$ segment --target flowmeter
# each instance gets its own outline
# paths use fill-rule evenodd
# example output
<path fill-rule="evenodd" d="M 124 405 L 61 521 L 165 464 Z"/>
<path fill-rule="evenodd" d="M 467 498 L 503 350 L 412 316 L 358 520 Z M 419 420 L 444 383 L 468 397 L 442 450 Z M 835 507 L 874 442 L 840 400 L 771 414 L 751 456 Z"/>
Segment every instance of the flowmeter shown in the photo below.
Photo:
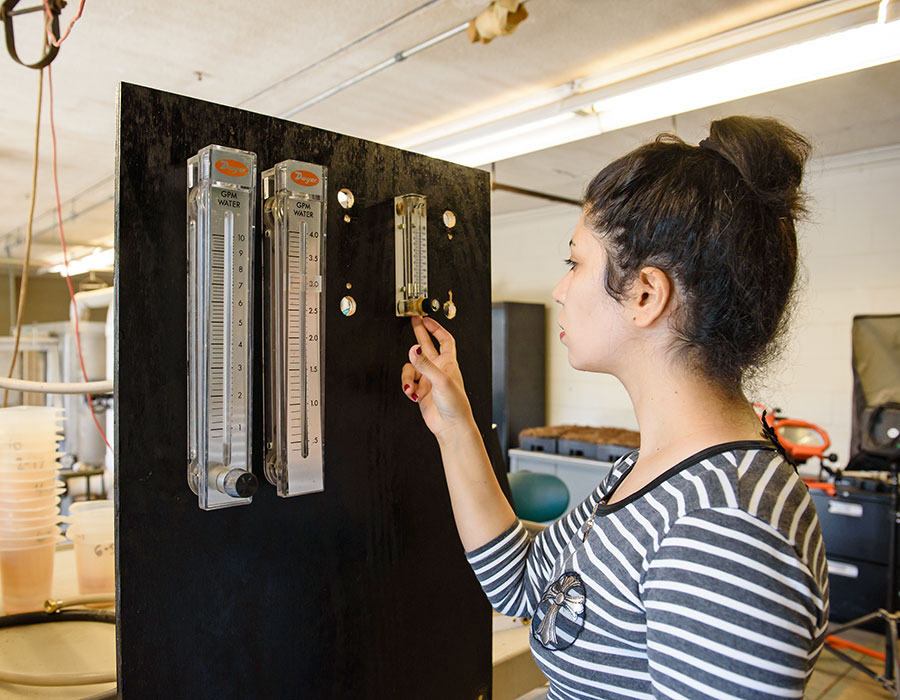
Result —
<path fill-rule="evenodd" d="M 210 144 L 188 160 L 187 188 L 188 250 L 188 479 L 191 489 L 198 495 L 200 507 L 207 510 L 250 503 L 258 482 L 252 471 L 252 393 L 253 257 L 255 229 L 257 160 L 255 153 Z"/>
<path fill-rule="evenodd" d="M 417 194 L 405 194 L 394 198 L 395 284 L 395 312 L 397 316 L 425 315 L 430 310 L 427 306 L 428 292 L 428 257 L 427 253 L 426 196 Z"/>
<path fill-rule="evenodd" d="M 264 250 L 265 368 L 267 391 L 264 411 L 266 440 L 265 473 L 281 497 L 323 491 L 323 445 L 324 307 L 326 170 L 323 166 L 287 159 L 263 173 L 265 246 Z"/>

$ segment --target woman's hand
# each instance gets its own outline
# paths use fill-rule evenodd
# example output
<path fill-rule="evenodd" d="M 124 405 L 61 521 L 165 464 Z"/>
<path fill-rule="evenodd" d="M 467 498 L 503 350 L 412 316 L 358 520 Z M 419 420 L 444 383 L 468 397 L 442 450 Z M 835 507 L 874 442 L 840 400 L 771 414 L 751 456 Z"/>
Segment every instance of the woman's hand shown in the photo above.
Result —
<path fill-rule="evenodd" d="M 465 393 L 462 376 L 457 363 L 455 341 L 452 335 L 432 318 L 413 316 L 412 324 L 418 343 L 409 349 L 409 362 L 403 366 L 401 378 L 404 393 L 412 400 L 417 402 L 426 425 L 439 440 L 451 437 L 456 430 L 469 428 L 473 421 L 470 404 Z M 440 351 L 436 350 L 431 335 L 439 342 Z"/>
<path fill-rule="evenodd" d="M 431 318 L 412 317 L 412 324 L 418 343 L 409 349 L 409 361 L 402 369 L 402 390 L 413 401 L 417 401 L 426 425 L 438 439 L 453 512 L 463 546 L 469 552 L 490 541 L 509 528 L 517 518 L 498 483 L 474 419 L 457 362 L 455 341 L 451 334 Z M 440 351 L 435 349 L 432 336 L 439 342 Z"/>

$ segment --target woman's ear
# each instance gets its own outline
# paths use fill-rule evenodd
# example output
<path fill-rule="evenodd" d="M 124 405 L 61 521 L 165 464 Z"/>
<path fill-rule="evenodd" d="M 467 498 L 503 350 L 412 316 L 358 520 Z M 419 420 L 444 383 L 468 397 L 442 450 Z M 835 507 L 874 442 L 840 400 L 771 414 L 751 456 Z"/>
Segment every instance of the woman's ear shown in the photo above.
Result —
<path fill-rule="evenodd" d="M 641 268 L 636 277 L 630 293 L 633 320 L 638 327 L 649 327 L 663 315 L 670 301 L 673 292 L 671 280 L 663 271 L 656 267 L 647 267 Z"/>

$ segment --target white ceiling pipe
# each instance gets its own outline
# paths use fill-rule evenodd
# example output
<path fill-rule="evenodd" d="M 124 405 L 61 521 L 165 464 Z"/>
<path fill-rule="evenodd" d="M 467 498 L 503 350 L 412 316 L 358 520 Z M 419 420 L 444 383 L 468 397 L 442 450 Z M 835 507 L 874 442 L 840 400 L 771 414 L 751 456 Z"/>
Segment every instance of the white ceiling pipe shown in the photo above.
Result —
<path fill-rule="evenodd" d="M 76 319 L 76 307 L 77 309 L 77 320 L 84 320 L 87 316 L 87 311 L 92 309 L 109 307 L 112 303 L 114 291 L 114 287 L 110 286 L 104 288 L 93 290 L 78 292 L 74 295 L 74 302 L 70 302 L 70 320 L 74 323 Z"/>

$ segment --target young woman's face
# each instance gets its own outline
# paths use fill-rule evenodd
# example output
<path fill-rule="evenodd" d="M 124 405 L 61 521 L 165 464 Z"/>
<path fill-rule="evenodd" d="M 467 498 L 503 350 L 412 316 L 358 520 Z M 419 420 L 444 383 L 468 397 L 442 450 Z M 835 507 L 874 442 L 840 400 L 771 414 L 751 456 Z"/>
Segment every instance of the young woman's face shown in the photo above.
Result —
<path fill-rule="evenodd" d="M 553 298 L 561 307 L 558 318 L 561 342 L 568 347 L 568 360 L 575 369 L 615 374 L 629 338 L 630 324 L 626 323 L 627 312 L 624 306 L 608 294 L 604 284 L 607 255 L 604 245 L 586 226 L 583 215 L 579 220 L 570 244 L 570 268 L 553 291 Z"/>

